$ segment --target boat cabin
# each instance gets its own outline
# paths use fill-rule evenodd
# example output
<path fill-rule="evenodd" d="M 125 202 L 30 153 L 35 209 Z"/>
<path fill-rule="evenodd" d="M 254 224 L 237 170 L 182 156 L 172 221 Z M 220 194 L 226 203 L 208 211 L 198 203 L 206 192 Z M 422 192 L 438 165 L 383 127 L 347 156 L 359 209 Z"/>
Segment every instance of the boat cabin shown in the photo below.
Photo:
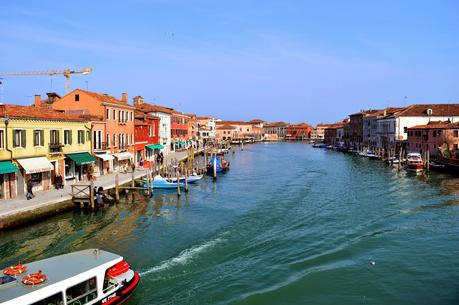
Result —
<path fill-rule="evenodd" d="M 37 261 L 23 265 L 19 264 L 4 269 L 0 279 L 0 305 L 66 305 L 115 304 L 109 301 L 121 294 L 121 288 L 136 278 L 135 286 L 138 282 L 138 275 L 131 270 L 129 265 L 123 261 L 121 256 L 106 251 L 95 249 L 88 249 Z M 13 274 L 19 272 L 20 267 L 21 273 Z"/>

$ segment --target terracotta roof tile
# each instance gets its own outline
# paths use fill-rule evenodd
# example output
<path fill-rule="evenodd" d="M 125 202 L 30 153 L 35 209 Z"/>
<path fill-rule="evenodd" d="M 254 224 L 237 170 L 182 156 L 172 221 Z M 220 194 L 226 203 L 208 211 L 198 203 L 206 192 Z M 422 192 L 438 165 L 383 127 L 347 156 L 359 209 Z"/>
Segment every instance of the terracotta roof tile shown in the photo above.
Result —
<path fill-rule="evenodd" d="M 459 128 L 459 122 L 452 123 L 448 121 L 432 121 L 428 123 L 423 125 L 418 125 L 411 127 L 407 128 L 410 129 L 454 129 Z"/>
<path fill-rule="evenodd" d="M 137 106 L 135 107 L 139 110 L 145 112 L 161 112 L 165 113 L 170 114 L 174 113 L 174 109 L 157 105 L 155 105 L 147 103 L 144 103 Z"/>
<path fill-rule="evenodd" d="M 0 105 L 0 115 L 6 117 L 14 118 L 35 119 L 53 120 L 60 121 L 79 121 L 83 122 L 89 120 L 77 115 L 72 115 L 68 114 L 55 110 L 47 108 L 43 108 L 30 106 L 14 105 L 12 104 Z"/>
<path fill-rule="evenodd" d="M 405 116 L 459 116 L 459 104 L 415 104 L 406 108 L 406 109 L 395 114 L 396 117 Z M 430 114 L 427 113 L 428 109 L 432 110 L 432 113 Z"/>

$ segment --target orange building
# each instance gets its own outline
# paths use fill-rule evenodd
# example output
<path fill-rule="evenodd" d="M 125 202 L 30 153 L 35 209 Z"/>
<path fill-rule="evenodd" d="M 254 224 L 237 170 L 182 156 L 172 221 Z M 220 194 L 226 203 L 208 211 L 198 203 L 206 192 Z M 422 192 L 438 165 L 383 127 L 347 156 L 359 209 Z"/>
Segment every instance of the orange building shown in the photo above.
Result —
<path fill-rule="evenodd" d="M 287 126 L 286 131 L 286 140 L 304 140 L 309 139 L 311 138 L 311 134 L 314 129 L 313 127 L 306 123 L 302 123 L 298 124 L 292 124 Z"/>
<path fill-rule="evenodd" d="M 107 94 L 103 94 L 79 89 L 77 89 L 59 99 L 55 99 L 51 108 L 73 114 L 94 116 L 99 119 L 92 121 L 92 150 L 95 156 L 99 158 L 97 169 L 103 174 L 111 171 L 126 170 L 134 158 L 135 145 L 134 136 L 134 113 L 135 107 L 128 104 L 128 98 L 126 93 L 122 93 L 121 100 Z"/>

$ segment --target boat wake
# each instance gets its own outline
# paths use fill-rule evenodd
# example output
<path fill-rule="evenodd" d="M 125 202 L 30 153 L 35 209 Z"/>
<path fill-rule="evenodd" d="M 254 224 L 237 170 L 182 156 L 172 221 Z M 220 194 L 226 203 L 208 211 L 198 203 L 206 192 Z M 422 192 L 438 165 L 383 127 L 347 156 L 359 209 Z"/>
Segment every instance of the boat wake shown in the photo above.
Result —
<path fill-rule="evenodd" d="M 194 246 L 188 249 L 184 250 L 176 257 L 171 258 L 160 263 L 160 264 L 140 273 L 140 276 L 145 276 L 149 274 L 158 272 L 180 265 L 184 265 L 196 256 L 219 243 L 224 240 L 220 238 L 218 238 L 209 241 L 199 245 Z"/>

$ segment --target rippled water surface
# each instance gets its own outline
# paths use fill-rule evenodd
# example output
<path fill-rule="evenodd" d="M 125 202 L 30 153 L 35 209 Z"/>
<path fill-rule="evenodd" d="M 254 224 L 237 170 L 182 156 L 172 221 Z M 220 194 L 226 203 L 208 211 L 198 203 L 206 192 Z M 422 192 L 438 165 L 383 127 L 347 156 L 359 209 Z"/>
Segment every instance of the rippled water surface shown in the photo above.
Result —
<path fill-rule="evenodd" d="M 95 214 L 79 212 L 67 213 L 27 227 L 0 233 L 0 265 L 5 266 L 18 260 L 33 260 L 81 249 L 97 247 L 122 254 L 143 277 L 129 304 L 459 304 L 459 179 L 449 175 L 412 176 L 392 170 L 380 162 L 320 149 L 299 143 L 251 145 L 228 156 L 232 169 L 214 183 L 210 178 L 190 188 L 190 192 L 178 199 L 175 193 L 158 193 L 150 200 L 139 194 Z"/>

